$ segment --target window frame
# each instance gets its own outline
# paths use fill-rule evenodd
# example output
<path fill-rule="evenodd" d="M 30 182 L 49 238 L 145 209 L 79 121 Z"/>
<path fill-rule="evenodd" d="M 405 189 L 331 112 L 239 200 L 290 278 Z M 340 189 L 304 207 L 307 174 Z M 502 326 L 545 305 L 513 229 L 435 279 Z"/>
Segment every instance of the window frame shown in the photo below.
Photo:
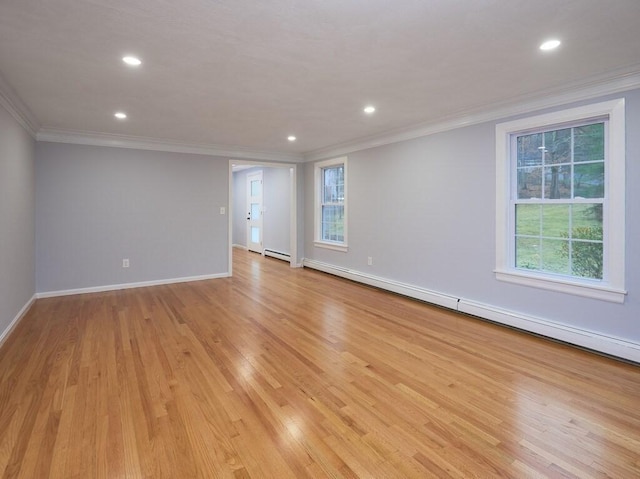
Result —
<path fill-rule="evenodd" d="M 613 302 L 623 303 L 626 293 L 624 288 L 625 270 L 625 99 L 617 99 L 496 124 L 496 261 L 495 276 L 497 280 Z M 515 269 L 515 195 L 514 175 L 517 170 L 517 159 L 512 157 L 512 140 L 518 134 L 558 128 L 592 119 L 606 118 L 608 125 L 608 136 L 605 132 L 605 192 L 603 202 L 603 280 L 598 280 L 560 275 L 533 270 Z"/>
<path fill-rule="evenodd" d="M 348 223 L 348 174 L 347 157 L 345 156 L 314 163 L 314 182 L 315 186 L 314 199 L 314 246 L 344 252 L 348 251 L 347 235 Z M 323 170 L 338 167 L 343 165 L 344 173 L 344 199 L 342 203 L 344 208 L 343 221 L 343 241 L 330 241 L 322 238 L 322 220 L 323 194 Z"/>

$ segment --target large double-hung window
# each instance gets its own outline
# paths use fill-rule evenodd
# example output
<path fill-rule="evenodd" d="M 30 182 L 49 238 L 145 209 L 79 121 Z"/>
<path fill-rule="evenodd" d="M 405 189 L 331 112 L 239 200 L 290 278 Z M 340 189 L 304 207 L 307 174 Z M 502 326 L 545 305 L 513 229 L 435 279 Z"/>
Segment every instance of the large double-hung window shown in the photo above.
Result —
<path fill-rule="evenodd" d="M 497 260 L 496 271 L 498 279 L 613 301 L 624 300 L 624 101 L 618 100 L 497 125 Z"/>

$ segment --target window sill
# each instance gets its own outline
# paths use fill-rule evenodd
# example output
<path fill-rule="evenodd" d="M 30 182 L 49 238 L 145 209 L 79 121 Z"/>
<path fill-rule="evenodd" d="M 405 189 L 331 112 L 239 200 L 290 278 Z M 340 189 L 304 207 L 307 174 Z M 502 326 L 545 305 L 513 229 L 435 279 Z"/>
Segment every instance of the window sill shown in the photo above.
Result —
<path fill-rule="evenodd" d="M 349 251 L 348 250 L 348 246 L 344 244 L 340 244 L 320 241 L 315 240 L 317 241 L 314 241 L 314 246 L 316 247 L 328 249 L 336 251 L 345 252 Z"/>
<path fill-rule="evenodd" d="M 595 283 L 591 284 L 586 282 L 574 282 L 567 279 L 554 277 L 529 274 L 525 272 L 510 270 L 495 270 L 496 279 L 501 281 L 548 290 L 581 296 L 610 302 L 623 303 L 627 293 L 625 290 Z"/>

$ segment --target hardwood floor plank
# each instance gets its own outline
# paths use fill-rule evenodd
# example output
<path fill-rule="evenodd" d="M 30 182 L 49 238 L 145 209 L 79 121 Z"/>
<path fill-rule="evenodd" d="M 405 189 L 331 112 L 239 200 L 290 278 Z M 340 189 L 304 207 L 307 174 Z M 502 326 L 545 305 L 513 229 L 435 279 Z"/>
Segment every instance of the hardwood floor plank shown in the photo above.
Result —
<path fill-rule="evenodd" d="M 640 477 L 640 368 L 317 272 L 290 268 L 287 263 L 235 250 L 233 278 L 38 300 L 0 349 L 0 478 L 20 478 L 407 478 Z"/>

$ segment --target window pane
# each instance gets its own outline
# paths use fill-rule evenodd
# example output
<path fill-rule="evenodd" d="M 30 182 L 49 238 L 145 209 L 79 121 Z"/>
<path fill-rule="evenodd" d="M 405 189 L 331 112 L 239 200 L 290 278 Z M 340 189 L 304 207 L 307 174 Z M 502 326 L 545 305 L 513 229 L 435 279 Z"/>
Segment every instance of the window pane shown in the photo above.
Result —
<path fill-rule="evenodd" d="M 568 255 L 563 254 L 563 250 L 568 249 L 569 240 L 543 239 L 541 251 L 542 263 L 541 269 L 548 272 L 565 275 L 570 274 L 570 267 Z"/>
<path fill-rule="evenodd" d="M 550 238 L 568 238 L 569 234 L 569 227 L 570 205 L 546 205 L 542 207 L 542 236 Z"/>
<path fill-rule="evenodd" d="M 541 205 L 528 205 L 518 204 L 516 207 L 516 235 L 532 235 L 539 236 L 540 234 Z"/>
<path fill-rule="evenodd" d="M 517 182 L 518 199 L 541 198 L 542 196 L 542 167 L 536 167 L 534 168 L 524 168 L 518 169 L 518 175 Z"/>
<path fill-rule="evenodd" d="M 338 166 L 340 167 L 328 168 L 323 169 L 323 194 L 322 203 L 339 203 L 344 201 L 344 166 Z"/>
<path fill-rule="evenodd" d="M 603 240 L 603 209 L 602 204 L 583 204 L 579 205 L 574 205 L 572 209 L 572 237 L 575 239 L 587 239 L 601 241 Z"/>
<path fill-rule="evenodd" d="M 256 227 L 251 227 L 251 242 L 254 243 L 259 243 L 260 241 L 260 228 Z"/>
<path fill-rule="evenodd" d="M 562 199 L 571 197 L 571 166 L 553 166 L 551 167 L 545 167 L 545 193 L 544 198 L 549 199 Z"/>
<path fill-rule="evenodd" d="M 539 270 L 540 260 L 539 238 L 524 238 L 516 237 L 516 262 L 515 266 L 518 268 L 531 269 Z"/>
<path fill-rule="evenodd" d="M 250 215 L 251 219 L 255 220 L 259 220 L 260 218 L 260 211 L 259 204 L 257 203 L 252 203 L 251 206 L 251 210 Z"/>
<path fill-rule="evenodd" d="M 599 242 L 572 241 L 572 274 L 576 276 L 595 279 L 602 279 L 603 275 L 603 244 Z"/>
<path fill-rule="evenodd" d="M 252 180 L 250 184 L 251 196 L 259 196 L 260 194 L 261 188 L 261 184 L 260 180 Z"/>
<path fill-rule="evenodd" d="M 596 163 L 582 164 L 574 166 L 574 196 L 584 198 L 604 198 L 604 162 L 598 162 Z"/>
<path fill-rule="evenodd" d="M 542 133 L 536 133 L 534 134 L 519 136 L 517 139 L 517 148 L 518 152 L 517 157 L 517 167 L 527 167 L 538 166 L 542 164 L 543 137 Z"/>
<path fill-rule="evenodd" d="M 571 163 L 571 128 L 566 128 L 568 129 L 556 130 L 544 133 L 544 164 Z"/>
<path fill-rule="evenodd" d="M 574 162 L 593 161 L 600 161 L 604 159 L 604 123 L 598 123 L 579 127 L 574 128 Z"/>
<path fill-rule="evenodd" d="M 321 221 L 322 237 L 323 240 L 343 242 L 344 240 L 344 225 L 343 221 L 344 215 L 344 206 L 322 206 L 322 223 Z"/>

